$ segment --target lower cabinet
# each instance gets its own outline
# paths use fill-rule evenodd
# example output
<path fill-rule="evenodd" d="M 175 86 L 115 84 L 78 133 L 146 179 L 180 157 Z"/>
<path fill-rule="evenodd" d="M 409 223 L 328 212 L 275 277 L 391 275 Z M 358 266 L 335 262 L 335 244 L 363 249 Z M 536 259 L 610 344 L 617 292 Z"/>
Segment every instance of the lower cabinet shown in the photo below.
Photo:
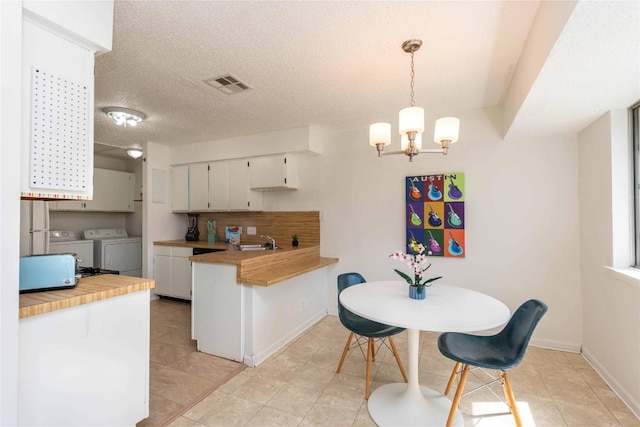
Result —
<path fill-rule="evenodd" d="M 145 290 L 21 319 L 19 323 L 19 343 L 18 426 L 77 426 L 133 426 L 149 416 L 150 290 Z"/>
<path fill-rule="evenodd" d="M 193 252 L 192 248 L 161 246 L 156 245 L 154 248 L 154 277 L 156 284 L 154 291 L 156 295 L 168 296 L 187 300 L 191 300 L 191 262 L 189 259 Z"/>

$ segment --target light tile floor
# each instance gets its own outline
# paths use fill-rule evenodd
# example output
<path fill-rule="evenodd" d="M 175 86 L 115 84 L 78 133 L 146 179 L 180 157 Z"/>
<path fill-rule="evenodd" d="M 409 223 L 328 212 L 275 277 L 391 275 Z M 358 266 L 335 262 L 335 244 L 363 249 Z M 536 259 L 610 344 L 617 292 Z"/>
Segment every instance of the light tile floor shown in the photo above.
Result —
<path fill-rule="evenodd" d="M 182 414 L 171 423 L 170 427 L 203 426 L 376 426 L 368 415 L 364 392 L 364 358 L 357 349 L 350 353 L 340 374 L 334 373 L 348 334 L 335 316 L 327 316 L 309 330 L 258 367 L 245 369 Z M 578 354 L 529 347 L 523 362 L 509 373 L 524 426 L 553 426 L 631 426 L 640 427 L 640 422 L 615 395 L 584 359 Z M 506 406 L 487 390 L 482 390 L 464 397 L 460 406 L 466 426 L 515 426 Z M 439 354 L 436 343 L 437 333 L 421 333 L 420 383 L 437 390 L 444 390 L 454 363 Z M 372 371 L 373 389 L 388 382 L 400 382 L 402 378 L 391 352 L 383 347 L 378 354 Z M 395 338 L 406 367 L 407 338 L 406 332 Z M 162 391 L 152 371 L 152 392 L 167 399 L 176 398 L 174 394 Z M 166 341 L 184 343 L 177 335 L 155 331 Z M 187 357 L 178 353 L 169 370 L 182 365 L 176 361 Z M 152 345 L 152 353 L 167 354 L 161 347 Z M 203 367 L 199 372 L 200 377 L 214 374 Z M 467 383 L 468 390 L 474 386 L 471 375 Z M 187 323 L 181 323 L 178 328 L 185 329 Z"/>
<path fill-rule="evenodd" d="M 150 382 L 150 417 L 137 424 L 138 427 L 160 426 L 180 415 L 194 403 L 205 397 L 244 369 L 242 364 L 208 355 L 197 351 L 195 341 L 191 340 L 191 307 L 189 303 L 164 299 L 151 301 Z"/>

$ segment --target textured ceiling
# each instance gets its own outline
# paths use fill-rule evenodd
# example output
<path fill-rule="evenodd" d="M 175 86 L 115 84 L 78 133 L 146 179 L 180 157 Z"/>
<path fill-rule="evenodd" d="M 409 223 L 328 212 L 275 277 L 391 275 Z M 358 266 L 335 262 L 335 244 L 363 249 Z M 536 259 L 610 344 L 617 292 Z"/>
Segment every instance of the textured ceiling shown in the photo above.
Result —
<path fill-rule="evenodd" d="M 380 120 L 397 125 L 397 112 L 409 103 L 409 55 L 400 50 L 403 40 L 420 37 L 425 43 L 415 55 L 415 101 L 427 110 L 427 133 L 435 118 L 462 111 L 502 105 L 523 52 L 541 4 L 537 1 L 228 1 L 115 1 L 113 51 L 96 58 L 95 141 L 123 147 L 150 141 L 172 145 L 214 140 L 309 125 L 337 129 L 361 127 Z M 550 40 L 552 48 L 533 80 L 508 130 L 509 137 L 546 129 L 551 133 L 575 133 L 608 109 L 625 108 L 640 97 L 640 22 L 638 1 L 579 1 L 557 40 Z M 135 128 L 119 128 L 100 110 L 109 105 L 141 110 L 148 118 Z M 229 72 L 249 84 L 254 90 L 229 96 L 201 82 Z"/>
<path fill-rule="evenodd" d="M 375 121 L 397 122 L 397 112 L 409 103 L 409 55 L 401 50 L 402 41 L 418 37 L 425 42 L 415 56 L 415 103 L 425 108 L 430 119 L 457 111 L 500 105 L 538 6 L 538 2 L 483 1 L 459 2 L 385 2 L 179 1 L 115 1 L 113 51 L 96 58 L 96 140 L 111 145 L 125 146 L 150 141 L 166 144 L 183 144 L 311 125 L 335 129 L 365 126 Z M 143 111 L 149 118 L 136 128 L 122 128 L 114 125 L 100 109 L 107 106 L 120 106 Z M 201 82 L 206 79 L 230 72 L 254 88 L 244 93 L 228 96 Z"/>

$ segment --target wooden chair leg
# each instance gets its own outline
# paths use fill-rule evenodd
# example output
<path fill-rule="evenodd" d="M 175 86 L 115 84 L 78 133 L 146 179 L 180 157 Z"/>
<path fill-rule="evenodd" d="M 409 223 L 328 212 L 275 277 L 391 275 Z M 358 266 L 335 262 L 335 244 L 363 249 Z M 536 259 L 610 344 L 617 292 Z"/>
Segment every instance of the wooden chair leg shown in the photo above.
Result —
<path fill-rule="evenodd" d="M 368 400 L 370 393 L 371 368 L 372 361 L 373 347 L 373 338 L 368 338 L 367 350 L 366 373 L 365 382 L 366 380 L 365 387 L 365 400 Z"/>
<path fill-rule="evenodd" d="M 340 361 L 336 371 L 336 373 L 340 373 L 342 367 L 348 353 L 354 334 L 353 332 L 350 332 L 349 336 L 345 345 Z"/>
<path fill-rule="evenodd" d="M 503 387 L 504 393 L 507 398 L 512 413 L 514 417 L 515 421 L 517 427 L 522 427 L 522 423 L 518 412 L 515 398 L 511 386 L 510 381 L 505 371 L 500 371 L 500 375 L 503 380 Z"/>
<path fill-rule="evenodd" d="M 443 395 L 447 396 L 449 393 L 455 381 L 455 379 L 457 375 L 462 364 L 461 362 L 456 362 L 449 380 Z"/>
<path fill-rule="evenodd" d="M 407 383 L 408 379 L 404 368 L 399 354 L 396 346 L 392 337 L 390 335 L 389 338 L 389 342 L 398 365 L 402 375 L 405 383 Z"/>
<path fill-rule="evenodd" d="M 463 392 L 469 370 L 469 365 L 464 363 L 464 366 L 458 387 L 455 394 L 447 421 L 446 427 L 451 427 L 457 409 Z"/>

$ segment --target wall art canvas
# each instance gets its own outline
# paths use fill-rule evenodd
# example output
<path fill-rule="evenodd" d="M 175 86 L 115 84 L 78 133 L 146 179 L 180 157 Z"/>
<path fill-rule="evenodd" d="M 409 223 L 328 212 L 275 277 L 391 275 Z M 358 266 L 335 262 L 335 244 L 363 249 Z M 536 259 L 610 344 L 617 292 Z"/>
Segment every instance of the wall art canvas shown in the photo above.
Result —
<path fill-rule="evenodd" d="M 406 242 L 408 250 L 417 243 L 422 243 L 427 249 L 428 256 L 437 256 L 461 258 L 465 258 L 465 178 L 464 173 L 458 172 L 413 176 L 407 176 L 405 180 L 406 208 Z"/>

